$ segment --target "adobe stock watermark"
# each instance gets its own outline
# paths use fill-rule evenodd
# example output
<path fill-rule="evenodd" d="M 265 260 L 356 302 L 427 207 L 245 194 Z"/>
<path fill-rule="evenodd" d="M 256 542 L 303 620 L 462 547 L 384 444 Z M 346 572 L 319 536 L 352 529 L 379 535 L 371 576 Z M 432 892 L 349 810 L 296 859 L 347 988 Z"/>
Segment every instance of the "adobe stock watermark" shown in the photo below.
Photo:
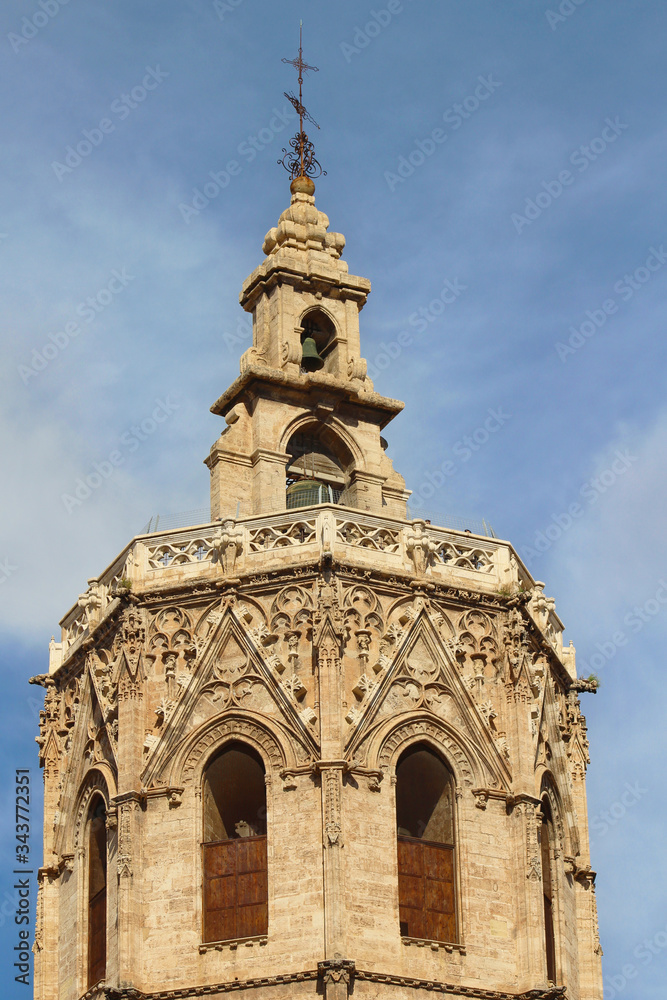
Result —
<path fill-rule="evenodd" d="M 235 350 L 241 345 L 245 344 L 248 340 L 252 338 L 253 326 L 252 318 L 249 314 L 245 313 L 238 321 L 235 332 L 227 332 L 223 334 L 223 340 L 226 346 L 229 351 Z"/>
<path fill-rule="evenodd" d="M 421 306 L 408 317 L 408 323 L 418 335 L 425 332 L 431 323 L 444 313 L 446 307 L 453 304 L 469 288 L 458 278 L 446 279 L 438 296 L 429 302 L 428 306 Z M 403 349 L 412 345 L 415 341 L 415 334 L 409 330 L 402 330 L 394 340 L 380 343 L 381 349 L 368 364 L 367 375 L 374 380 L 379 373 L 387 369 L 403 353 Z M 228 350 L 232 351 L 245 344 L 252 337 L 253 327 L 252 317 L 245 312 L 239 319 L 235 331 L 223 333 L 223 340 Z"/>
<path fill-rule="evenodd" d="M 626 448 L 617 450 L 610 466 L 594 477 L 584 482 L 579 490 L 579 494 L 586 501 L 585 505 L 578 502 L 571 503 L 566 511 L 551 515 L 551 522 L 543 529 L 536 532 L 531 546 L 521 546 L 520 555 L 529 570 L 536 560 L 549 550 L 572 526 L 575 522 L 583 516 L 587 508 L 594 506 L 605 493 L 639 460 Z"/>
<path fill-rule="evenodd" d="M 246 0 L 213 0 L 213 7 L 220 21 L 223 21 L 227 13 L 231 13 L 243 4 Z"/>
<path fill-rule="evenodd" d="M 116 131 L 116 123 L 109 117 L 103 117 L 96 127 L 89 129 L 83 129 L 81 134 L 83 138 L 78 141 L 75 146 L 69 145 L 65 148 L 64 162 L 53 161 L 51 166 L 60 183 L 69 175 L 97 148 L 102 144 L 106 137 Z M 138 107 L 145 101 L 149 93 L 153 91 L 169 76 L 169 72 L 161 70 L 158 64 L 155 68 L 147 66 L 145 75 L 140 83 L 135 86 L 127 93 L 123 93 L 110 104 L 110 112 L 119 121 L 123 121 Z"/>
<path fill-rule="evenodd" d="M 552 31 L 555 31 L 560 24 L 568 21 L 569 19 L 588 0 L 561 0 L 556 10 L 548 9 L 545 13 L 547 21 L 550 26 Z"/>
<path fill-rule="evenodd" d="M 458 130 L 502 84 L 490 75 L 486 77 L 479 75 L 478 83 L 473 92 L 464 98 L 462 102 L 454 104 L 443 113 L 442 119 L 449 127 L 449 132 L 439 127 L 433 129 L 425 139 L 416 139 L 413 150 L 407 154 L 399 156 L 395 172 L 385 171 L 384 176 L 390 191 L 394 192 L 400 183 L 401 185 L 436 152 L 437 148 L 446 142 L 450 133 Z"/>
<path fill-rule="evenodd" d="M 76 507 L 80 507 L 104 482 L 112 477 L 117 469 L 125 463 L 127 456 L 136 452 L 145 441 L 155 433 L 181 405 L 168 394 L 164 400 L 160 399 L 155 400 L 155 406 L 150 415 L 123 433 L 120 437 L 118 447 L 112 450 L 106 458 L 99 462 L 93 462 L 93 471 L 82 477 L 78 477 L 71 493 L 61 493 L 61 499 L 66 510 L 70 515 Z"/>
<path fill-rule="evenodd" d="M 584 173 L 592 163 L 605 153 L 608 149 L 629 126 L 623 123 L 617 115 L 614 119 L 606 118 L 600 135 L 579 147 L 570 154 L 569 161 L 577 170 L 579 174 L 574 174 L 568 169 L 560 170 L 556 179 L 543 181 L 539 192 L 532 198 L 526 198 L 523 213 L 513 212 L 510 219 L 517 233 L 521 234 L 526 227 L 530 226 L 563 195 L 566 189 L 574 184 L 578 176 Z"/>
<path fill-rule="evenodd" d="M 603 301 L 599 309 L 586 310 L 586 318 L 578 327 L 572 324 L 569 328 L 570 336 L 566 342 L 557 342 L 554 347 L 561 362 L 565 363 L 570 355 L 574 354 L 590 340 L 606 323 L 608 318 L 618 311 L 619 303 L 611 297 Z M 613 284 L 613 290 L 623 303 L 628 302 L 651 278 L 653 274 L 662 269 L 667 261 L 667 252 L 661 243 L 660 248 L 650 247 L 645 261 L 631 273 L 627 273 Z"/>
<path fill-rule="evenodd" d="M 20 364 L 16 368 L 25 385 L 47 367 L 50 362 L 69 346 L 70 342 L 86 331 L 78 322 L 71 321 L 58 331 L 48 334 L 47 342 L 40 349 L 32 348 L 30 363 Z M 75 312 L 87 325 L 91 324 L 135 278 L 127 272 L 126 267 L 119 269 L 113 269 L 106 285 L 77 305 Z"/>
<path fill-rule="evenodd" d="M 190 203 L 180 203 L 178 208 L 185 223 L 189 224 L 193 217 L 197 217 L 231 182 L 232 177 L 240 175 L 244 166 L 253 162 L 259 153 L 272 143 L 275 138 L 297 115 L 292 105 L 286 105 L 280 110 L 274 107 L 272 116 L 267 125 L 261 129 L 254 135 L 250 135 L 237 146 L 237 155 L 243 158 L 245 164 L 234 158 L 227 162 L 224 169 L 216 171 L 209 171 L 209 180 L 199 187 L 193 188 L 193 197 Z"/>
<path fill-rule="evenodd" d="M 440 490 L 448 479 L 456 475 L 460 467 L 470 461 L 511 418 L 511 414 L 504 411 L 502 407 L 488 409 L 486 418 L 469 434 L 465 435 L 451 447 L 451 456 L 445 458 L 440 465 L 425 474 L 423 480 L 410 497 L 410 506 L 418 510 Z"/>
<path fill-rule="evenodd" d="M 617 799 L 608 808 L 597 813 L 590 822 L 590 827 L 593 832 L 600 837 L 604 836 L 624 818 L 629 810 L 649 792 L 648 788 L 643 788 L 638 781 L 633 786 L 626 782 L 624 786 L 624 790 Z M 591 849 L 595 843 L 591 839 Z"/>
<path fill-rule="evenodd" d="M 643 967 L 648 965 L 667 948 L 667 925 L 650 938 L 646 938 L 634 948 L 632 954 Z M 613 1000 L 622 994 L 628 984 L 639 976 L 639 967 L 633 963 L 626 963 L 619 972 L 605 979 L 605 1000 Z"/>
<path fill-rule="evenodd" d="M 18 570 L 18 566 L 12 564 L 9 558 L 6 558 L 0 561 L 0 585 L 6 583 L 9 578 Z"/>
<path fill-rule="evenodd" d="M 456 278 L 452 280 L 446 279 L 438 296 L 429 302 L 428 306 L 422 306 L 408 317 L 408 324 L 418 334 L 425 332 L 430 324 L 442 315 L 448 305 L 452 305 L 469 287 Z M 414 344 L 415 334 L 409 330 L 402 330 L 395 339 L 387 343 L 383 341 L 380 345 L 381 349 L 368 364 L 367 373 L 370 378 L 375 379 L 379 373 L 387 369 L 392 363 L 400 357 L 404 349 Z"/>
<path fill-rule="evenodd" d="M 623 617 L 623 623 L 629 631 L 617 630 L 609 637 L 601 642 L 596 642 L 595 651 L 585 660 L 581 660 L 577 668 L 583 677 L 588 673 L 599 671 L 611 661 L 617 654 L 618 650 L 626 646 L 631 636 L 639 633 L 663 611 L 667 605 L 667 582 L 661 579 L 653 596 L 640 605 L 635 606 Z"/>
<path fill-rule="evenodd" d="M 372 40 L 378 36 L 393 20 L 397 16 L 405 10 L 402 0 L 388 0 L 386 7 L 376 10 L 372 8 L 369 12 L 369 19 L 363 27 L 355 26 L 352 42 L 340 42 L 340 48 L 343 56 L 348 64 L 352 61 L 353 56 L 359 54 L 369 46 Z"/>
<path fill-rule="evenodd" d="M 7 37 L 10 45 L 14 52 L 18 53 L 23 46 L 28 44 L 60 11 L 63 6 L 67 6 L 71 0 L 38 0 L 37 8 L 32 15 L 23 17 L 21 23 L 20 33 L 10 32 Z"/>

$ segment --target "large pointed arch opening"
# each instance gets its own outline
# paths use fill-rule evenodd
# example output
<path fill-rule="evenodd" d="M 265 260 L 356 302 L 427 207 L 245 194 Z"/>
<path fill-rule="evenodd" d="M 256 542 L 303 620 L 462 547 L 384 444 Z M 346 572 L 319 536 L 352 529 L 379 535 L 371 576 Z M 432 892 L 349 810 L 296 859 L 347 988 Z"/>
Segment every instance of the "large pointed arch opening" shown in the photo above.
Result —
<path fill-rule="evenodd" d="M 89 807 L 86 833 L 87 849 L 87 986 L 90 988 L 106 977 L 107 946 L 107 847 L 106 804 L 100 794 L 93 796 Z"/>
<path fill-rule="evenodd" d="M 203 806 L 203 942 L 237 940 L 266 934 L 268 929 L 268 899 L 265 771 L 263 761 L 254 749 L 244 743 L 236 742 L 228 745 L 208 762 L 203 774 L 202 800 Z"/>
<path fill-rule="evenodd" d="M 539 830 L 542 878 L 545 950 L 547 974 L 547 978 L 551 983 L 556 983 L 555 905 L 555 874 L 553 860 L 555 841 L 555 835 L 553 817 L 548 795 L 546 793 L 542 796 L 541 807 L 541 820 Z"/>
<path fill-rule="evenodd" d="M 396 769 L 396 810 L 398 863 L 400 936 L 449 943 L 457 943 L 455 828 L 453 775 L 441 757 L 426 745 L 417 744 L 405 751 L 399 759 Z"/>
<path fill-rule="evenodd" d="M 327 425 L 313 420 L 294 431 L 287 443 L 286 450 L 289 457 L 286 468 L 287 509 L 321 503 L 345 503 L 346 492 L 351 480 L 351 473 L 355 463 L 353 454 L 339 435 Z"/>

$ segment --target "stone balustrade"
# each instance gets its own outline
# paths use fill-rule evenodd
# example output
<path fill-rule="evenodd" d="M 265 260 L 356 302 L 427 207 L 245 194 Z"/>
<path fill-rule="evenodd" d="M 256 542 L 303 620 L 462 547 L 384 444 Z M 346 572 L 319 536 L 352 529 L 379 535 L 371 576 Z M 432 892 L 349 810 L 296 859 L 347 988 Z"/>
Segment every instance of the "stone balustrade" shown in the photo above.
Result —
<path fill-rule="evenodd" d="M 562 656 L 562 624 L 555 613 L 552 600 L 546 598 L 507 541 L 439 527 L 419 519 L 406 521 L 332 504 L 326 504 L 235 520 L 230 519 L 157 533 L 136 536 L 100 576 L 88 581 L 88 589 L 61 621 L 62 642 L 51 644 L 51 672 L 59 667 L 127 593 L 142 594 L 196 582 L 200 584 L 282 571 L 290 565 L 291 551 L 297 565 L 343 565 L 395 577 L 478 592 L 508 596 L 518 591 L 531 592 L 528 610 L 554 649 Z"/>

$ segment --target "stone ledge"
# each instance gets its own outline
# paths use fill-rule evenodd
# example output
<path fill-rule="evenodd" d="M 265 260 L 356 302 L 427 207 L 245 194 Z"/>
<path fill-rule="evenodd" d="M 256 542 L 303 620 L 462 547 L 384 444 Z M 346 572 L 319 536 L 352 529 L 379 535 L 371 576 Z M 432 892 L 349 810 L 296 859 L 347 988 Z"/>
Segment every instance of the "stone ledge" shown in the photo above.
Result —
<path fill-rule="evenodd" d="M 222 951 L 226 949 L 235 950 L 241 947 L 251 947 L 255 945 L 266 945 L 268 942 L 268 938 L 265 934 L 238 939 L 203 943 L 198 946 L 199 953 L 203 954 L 211 950 Z"/>
<path fill-rule="evenodd" d="M 457 952 L 463 955 L 467 954 L 465 946 L 461 944 L 436 941 L 428 939 L 424 939 L 402 936 L 401 943 L 407 946 L 427 947 L 434 951 L 443 950 L 449 953 Z"/>

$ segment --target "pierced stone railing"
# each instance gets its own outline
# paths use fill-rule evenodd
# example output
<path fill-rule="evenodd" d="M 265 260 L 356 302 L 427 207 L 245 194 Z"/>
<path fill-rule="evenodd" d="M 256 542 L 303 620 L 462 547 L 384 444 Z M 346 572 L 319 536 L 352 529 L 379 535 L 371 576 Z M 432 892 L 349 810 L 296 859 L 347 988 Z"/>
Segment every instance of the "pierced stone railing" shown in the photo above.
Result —
<path fill-rule="evenodd" d="M 324 558 L 366 570 L 380 570 L 395 578 L 424 578 L 438 584 L 507 595 L 519 590 L 534 590 L 535 584 L 507 541 L 439 527 L 420 520 L 407 521 L 333 504 L 323 505 L 206 524 L 137 536 L 99 577 L 89 581 L 89 588 L 62 620 L 62 642 L 52 657 L 54 663 L 63 662 L 129 590 L 138 593 L 175 586 L 274 571 L 301 562 L 319 563 Z M 562 649 L 562 626 L 550 603 L 538 592 L 534 600 L 535 616 L 554 648 Z"/>

